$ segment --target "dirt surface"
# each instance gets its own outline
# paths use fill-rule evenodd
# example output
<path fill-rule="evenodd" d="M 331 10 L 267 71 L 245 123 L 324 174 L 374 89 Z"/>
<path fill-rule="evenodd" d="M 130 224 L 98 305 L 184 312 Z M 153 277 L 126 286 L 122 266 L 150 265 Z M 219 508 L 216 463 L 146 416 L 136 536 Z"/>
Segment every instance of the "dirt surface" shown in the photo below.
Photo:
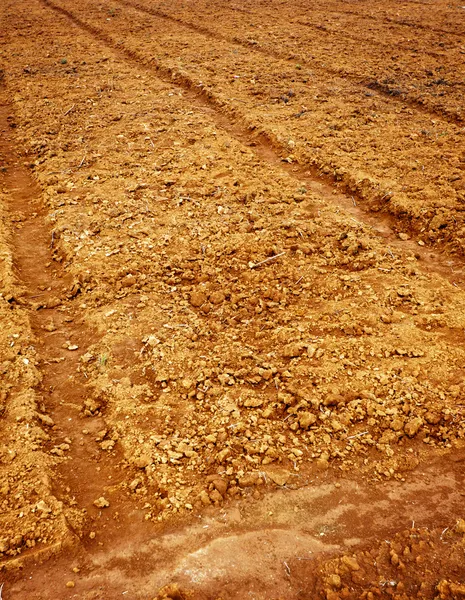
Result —
<path fill-rule="evenodd" d="M 0 428 L 0 586 L 2 598 L 291 598 L 461 598 L 465 596 L 464 477 L 465 445 L 465 278 L 464 274 L 465 130 L 463 107 L 464 7 L 444 2 L 371 3 L 329 2 L 188 2 L 64 0 L 5 0 L 0 11 Z"/>

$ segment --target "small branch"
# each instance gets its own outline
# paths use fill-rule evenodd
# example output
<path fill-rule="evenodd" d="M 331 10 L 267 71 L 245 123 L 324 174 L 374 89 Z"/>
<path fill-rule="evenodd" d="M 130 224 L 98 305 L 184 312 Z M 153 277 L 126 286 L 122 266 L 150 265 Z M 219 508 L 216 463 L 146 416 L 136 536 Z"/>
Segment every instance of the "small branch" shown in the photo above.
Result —
<path fill-rule="evenodd" d="M 276 255 L 274 255 L 257 263 L 249 263 L 249 267 L 252 269 L 256 268 L 277 258 L 284 255 L 286 252 L 284 251 Z"/>
<path fill-rule="evenodd" d="M 351 439 L 360 437 L 369 433 L 368 431 L 365 431 L 348 437 L 345 439 Z"/>
<path fill-rule="evenodd" d="M 75 104 L 73 104 L 64 114 L 63 116 L 67 116 L 75 107 Z"/>

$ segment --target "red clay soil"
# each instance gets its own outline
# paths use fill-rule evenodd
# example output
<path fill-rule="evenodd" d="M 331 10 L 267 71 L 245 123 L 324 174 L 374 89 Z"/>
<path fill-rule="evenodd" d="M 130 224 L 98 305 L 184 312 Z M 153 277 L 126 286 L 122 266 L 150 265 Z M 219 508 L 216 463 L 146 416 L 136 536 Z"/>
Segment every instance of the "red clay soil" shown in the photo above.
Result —
<path fill-rule="evenodd" d="M 0 10 L 0 327 L 0 597 L 4 599 L 280 599 L 448 599 L 465 597 L 465 332 L 464 215 L 465 190 L 463 6 L 442 2 L 315 2 L 160 2 L 156 0 L 5 0 Z"/>

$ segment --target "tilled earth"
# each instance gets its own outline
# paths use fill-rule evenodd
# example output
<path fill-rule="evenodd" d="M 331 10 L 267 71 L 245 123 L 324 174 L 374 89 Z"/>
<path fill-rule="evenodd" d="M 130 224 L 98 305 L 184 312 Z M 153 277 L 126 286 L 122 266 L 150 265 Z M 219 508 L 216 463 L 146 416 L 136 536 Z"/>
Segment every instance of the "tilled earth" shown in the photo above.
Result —
<path fill-rule="evenodd" d="M 457 3 L 433 2 L 282 2 L 159 2 L 155 0 L 5 0 L 0 10 L 0 374 L 0 586 L 2 598 L 244 598 L 399 598 L 465 598 L 465 416 L 465 219 L 464 7 Z"/>

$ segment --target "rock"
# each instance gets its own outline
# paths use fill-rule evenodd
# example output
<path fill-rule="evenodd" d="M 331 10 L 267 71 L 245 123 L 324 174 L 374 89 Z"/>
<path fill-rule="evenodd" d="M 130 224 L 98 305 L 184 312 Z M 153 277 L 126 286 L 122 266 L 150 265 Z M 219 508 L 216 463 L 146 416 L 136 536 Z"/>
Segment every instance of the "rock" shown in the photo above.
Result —
<path fill-rule="evenodd" d="M 231 450 L 228 448 L 224 448 L 224 449 L 220 451 L 217 455 L 217 459 L 218 463 L 220 463 L 224 462 L 227 457 L 231 454 Z"/>
<path fill-rule="evenodd" d="M 395 431 L 397 432 L 402 430 L 404 425 L 403 420 L 397 417 L 392 420 L 390 426 L 391 430 Z"/>
<path fill-rule="evenodd" d="M 329 462 L 328 458 L 324 457 L 321 457 L 316 460 L 316 465 L 318 469 L 323 471 L 328 469 L 329 467 Z"/>
<path fill-rule="evenodd" d="M 102 450 L 107 451 L 109 451 L 113 449 L 115 445 L 115 441 L 113 440 L 106 440 L 102 442 L 101 445 Z"/>
<path fill-rule="evenodd" d="M 292 343 L 285 346 L 284 345 L 283 351 L 282 353 L 285 358 L 292 358 L 300 356 L 302 348 L 302 345 L 299 343 Z"/>
<path fill-rule="evenodd" d="M 203 505 L 210 505 L 211 503 L 210 498 L 206 490 L 202 490 L 199 495 L 199 498 Z"/>
<path fill-rule="evenodd" d="M 135 277 L 133 275 L 129 274 L 121 280 L 121 285 L 124 289 L 125 288 L 131 287 L 135 285 L 137 281 Z"/>
<path fill-rule="evenodd" d="M 220 493 L 222 497 L 224 497 L 227 491 L 228 486 L 228 482 L 222 478 L 218 478 L 213 481 L 213 484 L 218 492 Z"/>
<path fill-rule="evenodd" d="M 80 357 L 80 361 L 85 364 L 89 363 L 94 359 L 94 355 L 90 352 L 87 352 Z"/>
<path fill-rule="evenodd" d="M 308 346 L 307 349 L 307 354 L 310 359 L 314 357 L 317 349 L 315 346 Z"/>
<path fill-rule="evenodd" d="M 216 489 L 215 489 L 210 492 L 209 496 L 212 502 L 213 501 L 215 503 L 220 503 L 223 501 L 223 497 L 220 492 Z"/>
<path fill-rule="evenodd" d="M 465 534 L 465 520 L 463 519 L 459 519 L 456 524 L 455 527 L 455 531 L 458 533 Z"/>
<path fill-rule="evenodd" d="M 342 563 L 346 566 L 352 571 L 356 571 L 360 570 L 360 567 L 355 557 L 345 556 L 343 556 L 341 560 Z"/>
<path fill-rule="evenodd" d="M 218 291 L 212 293 L 209 298 L 210 302 L 215 305 L 221 304 L 225 299 L 225 296 L 223 292 Z"/>
<path fill-rule="evenodd" d="M 405 433 L 410 437 L 414 437 L 418 432 L 423 422 L 423 420 L 419 417 L 417 417 L 407 422 L 404 428 Z"/>
<path fill-rule="evenodd" d="M 340 589 L 342 585 L 341 578 L 339 575 L 335 574 L 331 574 L 327 579 L 327 584 L 331 587 L 335 589 Z"/>
<path fill-rule="evenodd" d="M 425 418 L 426 422 L 432 425 L 436 425 L 440 423 L 441 419 L 441 415 L 437 413 L 431 412 L 430 411 L 425 414 Z"/>
<path fill-rule="evenodd" d="M 130 490 L 134 492 L 139 486 L 142 482 L 139 478 L 137 478 L 133 480 L 129 485 Z"/>
<path fill-rule="evenodd" d="M 402 241 L 406 241 L 410 239 L 409 235 L 405 233 L 401 232 L 397 234 L 399 235 L 398 236 Z"/>
<path fill-rule="evenodd" d="M 340 596 L 334 590 L 328 589 L 326 591 L 325 589 L 326 600 L 340 600 Z"/>
<path fill-rule="evenodd" d="M 55 423 L 54 423 L 53 419 L 49 416 L 44 414 L 38 414 L 38 419 L 45 425 L 51 427 L 53 427 Z"/>
<path fill-rule="evenodd" d="M 74 588 L 75 586 L 75 582 L 73 581 L 69 581 L 66 583 L 66 587 L 69 588 Z"/>
<path fill-rule="evenodd" d="M 207 300 L 207 295 L 202 292 L 196 291 L 191 293 L 190 300 L 191 305 L 195 307 L 199 307 L 203 305 Z"/>
<path fill-rule="evenodd" d="M 253 486 L 258 482 L 259 478 L 259 477 L 258 473 L 251 473 L 247 474 L 243 475 L 245 476 L 240 477 L 238 482 L 240 487 L 249 487 Z"/>
<path fill-rule="evenodd" d="M 337 393 L 328 393 L 324 398 L 322 402 L 324 406 L 335 406 L 342 402 L 344 402 L 344 397 Z"/>
<path fill-rule="evenodd" d="M 46 504 L 44 500 L 40 500 L 36 505 L 36 510 L 47 514 L 51 512 L 51 508 Z"/>
<path fill-rule="evenodd" d="M 290 473 L 288 470 L 281 468 L 270 468 L 266 470 L 266 475 L 275 483 L 280 486 L 284 485 L 288 482 L 290 477 Z"/>
<path fill-rule="evenodd" d="M 98 508 L 105 508 L 110 506 L 110 504 L 108 500 L 107 500 L 102 496 L 96 500 L 92 503 Z"/>
<path fill-rule="evenodd" d="M 101 409 L 102 405 L 102 404 L 101 400 L 92 398 L 89 398 L 84 401 L 83 406 L 83 410 L 85 415 L 89 415 L 89 416 L 96 413 Z"/>
<path fill-rule="evenodd" d="M 150 457 L 147 455 L 143 454 L 135 459 L 134 461 L 134 465 L 138 468 L 142 469 L 145 468 L 150 465 L 152 461 Z"/>
<path fill-rule="evenodd" d="M 244 402 L 244 406 L 250 408 L 257 408 L 263 405 L 263 401 L 261 398 L 255 397 L 248 397 Z"/>
<path fill-rule="evenodd" d="M 301 413 L 299 417 L 299 422 L 300 426 L 302 429 L 306 429 L 312 425 L 317 421 L 317 416 L 307 411 L 302 413 Z"/>

